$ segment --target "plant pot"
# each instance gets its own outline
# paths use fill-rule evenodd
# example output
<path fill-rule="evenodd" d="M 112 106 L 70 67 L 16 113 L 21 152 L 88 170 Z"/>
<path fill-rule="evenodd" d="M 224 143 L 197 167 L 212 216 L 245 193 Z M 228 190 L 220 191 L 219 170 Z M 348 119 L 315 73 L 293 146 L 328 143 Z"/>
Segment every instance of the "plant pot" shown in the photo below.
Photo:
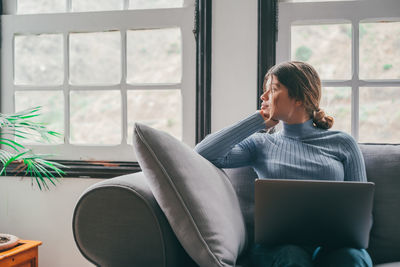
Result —
<path fill-rule="evenodd" d="M 0 233 L 0 251 L 6 250 L 11 248 L 17 245 L 19 240 L 19 238 L 15 236 L 8 234 L 6 234 Z"/>

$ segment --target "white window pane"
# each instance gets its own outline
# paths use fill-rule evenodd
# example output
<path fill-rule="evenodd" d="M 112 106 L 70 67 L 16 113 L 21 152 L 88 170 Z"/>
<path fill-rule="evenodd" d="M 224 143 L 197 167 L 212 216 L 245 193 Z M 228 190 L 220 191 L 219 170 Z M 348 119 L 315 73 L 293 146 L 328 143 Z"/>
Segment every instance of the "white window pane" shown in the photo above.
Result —
<path fill-rule="evenodd" d="M 12 1 L 17 1 L 17 13 L 20 14 L 25 14 L 46 13 L 50 13 L 65 12 L 66 10 L 66 1 L 64 0 L 14 0 Z"/>
<path fill-rule="evenodd" d="M 166 131 L 178 139 L 182 140 L 182 102 L 181 91 L 177 89 L 172 90 L 138 90 L 128 91 L 127 102 L 128 100 L 128 143 L 132 144 L 134 122 L 140 122 L 160 130 Z"/>
<path fill-rule="evenodd" d="M 118 10 L 122 10 L 123 8 L 123 1 L 125 0 L 83 0 L 72 0 L 71 5 L 72 3 L 72 11 L 75 12 L 96 11 Z"/>
<path fill-rule="evenodd" d="M 143 9 L 162 8 L 171 8 L 182 7 L 183 5 L 183 0 L 129 0 L 129 8 L 132 9 Z"/>
<path fill-rule="evenodd" d="M 41 35 L 16 35 L 14 45 L 14 83 L 20 85 L 59 85 L 63 83 L 63 36 L 60 34 L 43 34 Z"/>
<path fill-rule="evenodd" d="M 121 141 L 121 95 L 119 91 L 113 91 L 72 91 L 70 95 L 71 110 L 70 111 L 70 121 L 71 143 L 84 145 L 95 144 L 105 145 L 114 144 L 119 144 Z"/>
<path fill-rule="evenodd" d="M 119 31 L 113 31 L 111 32 L 74 33 L 71 33 L 69 38 L 70 46 L 70 82 L 73 84 L 119 84 L 121 77 L 121 37 Z"/>
<path fill-rule="evenodd" d="M 127 83 L 177 83 L 181 82 L 182 70 L 182 55 L 181 32 L 179 28 L 172 28 L 168 29 L 140 30 L 127 31 Z"/>
<path fill-rule="evenodd" d="M 326 113 L 334 118 L 334 122 L 332 130 L 338 130 L 346 132 L 351 135 L 351 88 L 347 87 L 324 87 L 322 92 L 322 96 L 320 106 Z"/>
<path fill-rule="evenodd" d="M 360 52 L 360 79 L 400 79 L 400 22 L 392 22 L 388 23 L 378 22 L 376 23 L 360 23 L 359 28 Z"/>
<path fill-rule="evenodd" d="M 51 138 L 52 143 L 63 143 L 64 134 L 64 99 L 62 91 L 32 91 L 26 92 L 15 92 L 15 108 L 16 112 L 35 107 L 42 106 L 40 116 L 32 118 L 31 120 L 37 122 L 42 123 L 49 129 L 47 130 L 55 131 L 61 134 L 60 138 Z M 36 133 L 33 140 L 25 140 L 22 142 L 31 144 L 34 143 L 38 143 L 37 141 L 42 139 L 37 137 Z M 16 140 L 21 141 L 21 138 Z M 30 131 L 31 134 L 35 132 Z"/>
<path fill-rule="evenodd" d="M 322 79 L 351 79 L 351 44 L 352 36 L 350 24 L 331 24 L 327 25 L 293 25 L 291 31 L 291 60 L 298 60 L 307 62 L 314 66 Z"/>
<path fill-rule="evenodd" d="M 383 87 L 379 88 L 363 87 L 359 91 L 360 98 L 359 102 L 360 108 L 359 113 L 359 141 L 362 142 L 387 143 L 400 143 L 400 88 L 395 88 Z"/>

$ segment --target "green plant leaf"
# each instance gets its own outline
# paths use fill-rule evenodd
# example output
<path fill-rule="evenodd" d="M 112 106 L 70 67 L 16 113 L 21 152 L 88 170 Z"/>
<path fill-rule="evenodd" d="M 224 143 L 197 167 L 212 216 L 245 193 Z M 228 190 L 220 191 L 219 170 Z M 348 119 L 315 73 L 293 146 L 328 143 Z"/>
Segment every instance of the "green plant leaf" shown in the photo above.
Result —
<path fill-rule="evenodd" d="M 12 157 L 12 155 L 8 152 L 4 150 L 0 150 L 0 160 L 3 164 L 4 165 L 8 160 L 8 159 Z"/>
<path fill-rule="evenodd" d="M 2 171 L 1 170 L 0 174 L 1 176 L 4 170 L 4 173 L 8 165 L 12 162 L 16 160 L 20 157 L 26 154 L 27 153 L 29 152 L 27 151 L 23 151 L 25 152 L 22 152 L 18 154 L 11 156 L 4 164 Z"/>
<path fill-rule="evenodd" d="M 38 181 L 42 181 L 43 183 L 43 179 L 40 178 L 41 174 L 39 173 L 40 174 L 36 176 L 36 173 L 33 165 L 31 161 L 27 160 L 28 161 L 24 161 L 24 162 L 27 166 L 26 176 L 27 175 L 29 174 L 31 177 L 35 177 L 36 182 L 40 190 L 42 190 L 41 182 Z M 44 183 L 45 185 L 45 182 Z"/>
<path fill-rule="evenodd" d="M 61 177 L 66 174 L 62 169 L 67 167 L 58 163 L 43 159 L 44 157 L 48 157 L 50 155 L 38 155 L 27 149 L 20 143 L 7 137 L 7 138 L 2 136 L 11 135 L 26 140 L 38 140 L 49 142 L 51 141 L 50 137 L 62 137 L 60 133 L 47 129 L 46 125 L 40 122 L 32 121 L 32 119 L 40 116 L 41 106 L 37 106 L 11 114 L 4 114 L 0 113 L 0 128 L 2 128 L 2 132 L 0 134 L 0 144 L 16 150 L 14 152 L 10 152 L 0 149 L 0 162 L 2 163 L 2 167 L 0 171 L 0 175 L 6 174 L 6 168 L 13 162 L 21 162 L 15 169 L 18 173 L 25 170 L 25 175 L 28 176 L 35 180 L 40 190 L 45 189 L 49 189 L 47 182 L 50 181 L 54 186 L 58 180 L 57 176 Z M 24 149 L 23 152 L 19 150 Z M 58 174 L 56 177 L 54 173 Z"/>
<path fill-rule="evenodd" d="M 11 157 L 6 163 L 5 165 L 7 166 L 12 162 L 18 159 L 30 151 L 28 150 L 25 151 L 20 153 L 16 155 Z"/>
<path fill-rule="evenodd" d="M 37 161 L 48 166 L 55 171 L 60 175 L 65 175 L 66 173 L 60 168 L 70 168 L 62 164 L 55 162 L 48 161 L 40 158 L 38 158 Z"/>
<path fill-rule="evenodd" d="M 17 151 L 19 150 L 14 146 L 8 143 L 1 141 L 0 140 L 0 144 L 8 146 L 12 148 Z"/>
<path fill-rule="evenodd" d="M 17 150 L 16 146 L 21 148 L 25 148 L 25 147 L 17 142 L 16 142 L 13 140 L 6 138 L 0 138 L 0 144 L 6 145 L 13 148 L 18 151 L 18 148 Z M 9 144 L 10 143 L 12 144 Z"/>
<path fill-rule="evenodd" d="M 56 180 L 56 177 L 48 170 L 44 167 L 40 165 L 41 164 L 34 161 L 34 163 L 33 163 L 39 172 L 45 176 L 45 178 L 46 178 L 55 186 L 54 180 Z"/>
<path fill-rule="evenodd" d="M 7 163 L 12 156 L 13 155 L 8 152 L 4 150 L 0 150 L 0 160 L 3 166 L 1 170 L 0 171 L 0 175 L 4 174 L 2 173 L 6 174 L 6 161 Z"/>
<path fill-rule="evenodd" d="M 43 176 L 43 174 L 42 172 L 38 170 L 38 166 L 31 160 L 29 159 L 27 160 L 31 161 L 31 167 L 33 171 L 33 177 L 36 179 L 37 183 L 41 183 L 41 184 L 44 188 L 49 189 L 48 185 L 47 185 L 46 181 Z M 46 175 L 45 172 L 44 174 Z"/>

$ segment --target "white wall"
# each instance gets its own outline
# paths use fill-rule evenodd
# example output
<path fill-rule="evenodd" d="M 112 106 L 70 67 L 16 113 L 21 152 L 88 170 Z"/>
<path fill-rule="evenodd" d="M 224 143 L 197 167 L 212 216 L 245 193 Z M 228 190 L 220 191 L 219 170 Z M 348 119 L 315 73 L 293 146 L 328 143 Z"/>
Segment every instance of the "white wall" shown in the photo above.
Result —
<path fill-rule="evenodd" d="M 213 25 L 212 42 L 212 132 L 218 130 L 247 116 L 256 111 L 257 79 L 257 0 L 218 0 L 213 2 L 213 14 L 212 21 Z"/>
<path fill-rule="evenodd" d="M 72 232 L 72 215 L 77 199 L 88 186 L 99 181 L 98 179 L 79 179 L 65 178 L 61 184 L 47 192 L 41 192 L 32 186 L 29 178 L 20 179 L 13 177 L 0 177 L 0 231 L 16 235 L 24 239 L 42 240 L 43 244 L 39 249 L 39 262 L 41 267 L 93 266 L 79 253 L 74 242 Z M 257 0 L 218 0 L 213 2 L 213 10 L 212 99 L 212 131 L 218 130 L 254 112 L 256 108 L 257 64 Z"/>
<path fill-rule="evenodd" d="M 17 236 L 22 239 L 35 240 L 39 240 L 44 243 L 39 247 L 39 266 L 44 267 L 52 267 L 93 266 L 81 255 L 74 242 L 72 231 L 72 218 L 75 205 L 79 197 L 84 190 L 92 184 L 101 180 L 97 179 L 85 179 L 65 178 L 56 187 L 52 186 L 50 191 L 40 191 L 36 186 L 31 186 L 31 182 L 30 178 L 2 177 L 0 177 L 0 232 L 12 234 Z"/>

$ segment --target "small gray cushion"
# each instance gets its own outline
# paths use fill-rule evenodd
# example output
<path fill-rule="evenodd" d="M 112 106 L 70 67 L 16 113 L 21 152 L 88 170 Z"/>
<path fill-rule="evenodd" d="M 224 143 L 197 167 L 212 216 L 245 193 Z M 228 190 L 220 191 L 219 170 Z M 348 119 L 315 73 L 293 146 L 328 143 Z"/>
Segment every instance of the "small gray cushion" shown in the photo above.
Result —
<path fill-rule="evenodd" d="M 390 262 L 400 261 L 400 229 L 399 225 L 400 219 L 400 213 L 399 209 L 400 205 L 400 145 L 360 145 L 365 161 L 368 181 L 375 182 L 375 187 L 373 217 L 373 226 L 370 235 L 370 241 L 368 250 L 375 264 Z"/>
<path fill-rule="evenodd" d="M 236 194 L 225 173 L 195 152 L 189 147 L 166 133 L 136 122 L 134 132 L 134 145 L 138 161 L 148 180 L 149 185 L 158 203 L 165 214 L 172 228 L 180 242 L 189 255 L 201 266 L 234 266 L 238 257 L 245 246 L 246 236 L 244 221 Z"/>

